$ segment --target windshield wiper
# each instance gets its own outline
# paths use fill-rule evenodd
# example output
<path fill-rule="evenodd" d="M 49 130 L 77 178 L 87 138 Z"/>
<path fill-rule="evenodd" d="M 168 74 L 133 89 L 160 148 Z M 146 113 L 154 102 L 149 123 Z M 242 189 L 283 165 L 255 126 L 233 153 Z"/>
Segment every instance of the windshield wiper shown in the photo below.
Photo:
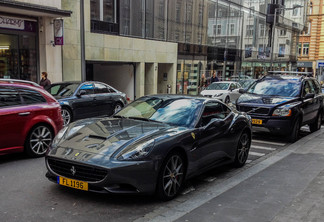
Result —
<path fill-rule="evenodd" d="M 159 121 L 150 119 L 141 117 L 126 117 L 130 119 L 141 120 L 151 122 L 155 122 L 162 123 Z"/>

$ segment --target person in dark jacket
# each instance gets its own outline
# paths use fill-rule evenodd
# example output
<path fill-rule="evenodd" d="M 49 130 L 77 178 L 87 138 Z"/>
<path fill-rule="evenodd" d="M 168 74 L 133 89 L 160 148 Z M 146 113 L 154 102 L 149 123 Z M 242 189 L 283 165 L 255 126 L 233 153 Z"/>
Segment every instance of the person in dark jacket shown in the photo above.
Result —
<path fill-rule="evenodd" d="M 47 72 L 42 72 L 41 77 L 40 86 L 41 86 L 46 90 L 47 90 L 51 87 L 51 83 L 49 79 L 46 77 L 48 76 Z"/>
<path fill-rule="evenodd" d="M 217 76 L 216 77 L 216 73 L 214 70 L 213 75 L 211 78 L 211 83 L 216 82 L 220 81 L 219 80 Z"/>

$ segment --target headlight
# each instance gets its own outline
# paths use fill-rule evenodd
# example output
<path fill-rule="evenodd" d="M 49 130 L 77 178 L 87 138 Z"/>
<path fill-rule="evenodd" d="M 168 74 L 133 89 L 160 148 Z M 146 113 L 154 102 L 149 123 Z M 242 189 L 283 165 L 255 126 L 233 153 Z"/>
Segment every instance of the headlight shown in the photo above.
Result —
<path fill-rule="evenodd" d="M 154 140 L 152 139 L 142 143 L 131 145 L 131 147 L 129 148 L 127 148 L 117 155 L 117 159 L 120 160 L 135 160 L 140 159 L 148 155 L 154 146 Z"/>
<path fill-rule="evenodd" d="M 58 145 L 58 144 L 61 140 L 66 132 L 68 128 L 67 126 L 65 127 L 59 131 L 55 138 L 54 139 L 52 143 L 52 147 L 54 147 Z"/>
<path fill-rule="evenodd" d="M 278 108 L 274 111 L 272 115 L 275 116 L 291 116 L 292 112 L 290 108 L 286 107 L 281 107 L 283 108 Z"/>
<path fill-rule="evenodd" d="M 223 93 L 218 93 L 220 94 L 215 94 L 214 97 L 219 97 L 223 95 Z"/>

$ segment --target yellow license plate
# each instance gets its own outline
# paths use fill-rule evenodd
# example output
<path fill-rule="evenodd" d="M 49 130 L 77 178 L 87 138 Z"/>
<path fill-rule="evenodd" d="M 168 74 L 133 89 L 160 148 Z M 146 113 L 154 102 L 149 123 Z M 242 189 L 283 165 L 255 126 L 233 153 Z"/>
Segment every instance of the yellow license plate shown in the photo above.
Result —
<path fill-rule="evenodd" d="M 72 179 L 61 177 L 58 176 L 57 179 L 58 184 L 69 187 L 82 190 L 88 191 L 88 183 L 86 182 Z"/>
<path fill-rule="evenodd" d="M 262 120 L 258 119 L 252 119 L 252 124 L 262 125 Z"/>

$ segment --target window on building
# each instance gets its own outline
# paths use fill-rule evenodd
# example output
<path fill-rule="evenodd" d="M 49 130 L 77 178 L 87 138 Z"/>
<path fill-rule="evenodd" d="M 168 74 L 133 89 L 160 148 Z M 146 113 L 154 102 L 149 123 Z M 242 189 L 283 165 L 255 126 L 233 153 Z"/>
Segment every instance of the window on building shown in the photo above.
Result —
<path fill-rule="evenodd" d="M 254 12 L 255 8 L 253 5 L 251 8 L 250 6 L 249 16 L 247 17 L 251 17 L 249 18 L 253 17 Z"/>
<path fill-rule="evenodd" d="M 234 35 L 235 33 L 235 24 L 229 24 L 229 35 Z"/>
<path fill-rule="evenodd" d="M 287 30 L 285 29 L 281 29 L 280 32 L 280 36 L 286 36 Z"/>
<path fill-rule="evenodd" d="M 303 43 L 303 55 L 308 55 L 309 53 L 309 43 Z"/>
<path fill-rule="evenodd" d="M 216 36 L 217 28 L 217 26 L 215 25 L 213 25 L 213 35 Z"/>
<path fill-rule="evenodd" d="M 105 33 L 114 34 L 118 34 L 118 27 L 116 13 L 116 1 L 118 0 L 91 0 L 90 3 L 91 25 L 91 31 L 94 32 Z"/>
<path fill-rule="evenodd" d="M 298 47 L 297 45 L 298 49 L 297 47 L 298 53 L 298 55 L 301 55 L 302 49 L 302 43 L 298 43 Z"/>
<path fill-rule="evenodd" d="M 245 58 L 249 58 L 252 57 L 252 45 L 250 44 L 246 45 L 245 46 Z"/>
<path fill-rule="evenodd" d="M 300 8 L 297 8 L 293 9 L 293 16 L 299 16 L 300 12 Z M 295 7 L 299 5 L 297 5 L 292 6 Z"/>
<path fill-rule="evenodd" d="M 265 35 L 265 30 L 266 32 L 265 27 L 265 25 L 264 24 L 260 24 L 260 34 L 259 32 L 260 36 L 260 37 L 264 37 Z"/>
<path fill-rule="evenodd" d="M 259 44 L 258 54 L 259 58 L 263 59 L 265 56 L 265 46 L 263 44 Z"/>
<path fill-rule="evenodd" d="M 221 33 L 222 29 L 222 25 L 218 24 L 217 27 L 217 35 L 221 35 L 222 31 Z"/>
<path fill-rule="evenodd" d="M 249 36 L 253 36 L 254 30 L 254 25 L 247 25 L 246 28 L 246 36 L 251 37 Z"/>
<path fill-rule="evenodd" d="M 285 53 L 285 44 L 279 44 L 279 50 L 278 57 L 284 57 Z"/>

